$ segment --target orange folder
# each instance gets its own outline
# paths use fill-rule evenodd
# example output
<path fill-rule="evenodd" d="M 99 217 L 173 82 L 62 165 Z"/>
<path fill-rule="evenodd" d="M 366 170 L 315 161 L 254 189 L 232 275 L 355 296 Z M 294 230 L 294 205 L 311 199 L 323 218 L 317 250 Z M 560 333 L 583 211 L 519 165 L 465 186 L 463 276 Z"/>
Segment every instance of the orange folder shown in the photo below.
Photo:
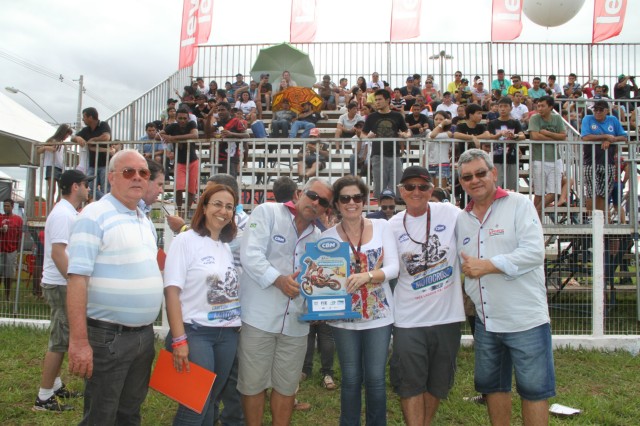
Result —
<path fill-rule="evenodd" d="M 207 400 L 217 374 L 190 362 L 190 372 L 177 372 L 173 364 L 173 357 L 171 353 L 166 350 L 161 349 L 153 372 L 148 386 L 200 414 Z"/>

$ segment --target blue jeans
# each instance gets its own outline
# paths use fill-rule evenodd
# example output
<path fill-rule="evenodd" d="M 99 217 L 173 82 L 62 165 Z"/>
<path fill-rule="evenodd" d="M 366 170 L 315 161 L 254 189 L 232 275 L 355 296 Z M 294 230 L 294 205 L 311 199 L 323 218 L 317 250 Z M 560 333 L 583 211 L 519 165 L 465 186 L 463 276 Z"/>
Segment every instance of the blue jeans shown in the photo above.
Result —
<path fill-rule="evenodd" d="M 315 124 L 307 121 L 298 120 L 293 122 L 290 129 L 289 134 L 289 138 L 296 138 L 297 134 L 299 130 L 304 130 L 300 138 L 309 138 L 310 134 L 310 130 L 316 127 Z"/>
<path fill-rule="evenodd" d="M 189 353 L 189 361 L 217 374 L 208 401 L 200 414 L 182 405 L 179 406 L 173 423 L 175 425 L 213 425 L 215 413 L 215 401 L 227 382 L 235 356 L 239 335 L 237 327 L 206 327 L 193 324 L 184 324 L 186 333 L 188 337 Z M 167 350 L 171 350 L 172 337 L 170 332 L 166 339 Z"/>
<path fill-rule="evenodd" d="M 334 361 L 335 343 L 332 334 L 332 328 L 325 322 L 311 323 L 307 343 L 307 349 L 302 370 L 309 378 L 312 374 L 313 358 L 316 347 L 316 336 L 318 350 L 320 354 L 321 366 L 320 372 L 322 376 L 329 375 L 333 377 L 334 373 L 333 367 Z"/>
<path fill-rule="evenodd" d="M 84 412 L 80 425 L 141 425 L 140 407 L 146 397 L 151 372 L 151 368 L 155 355 L 153 328 L 150 326 L 141 331 L 133 332 L 119 332 L 88 326 L 88 337 L 93 353 L 93 376 L 85 381 L 84 400 Z"/>
<path fill-rule="evenodd" d="M 219 420 L 221 426 L 244 426 L 244 417 L 241 402 L 241 395 L 237 389 L 238 377 L 238 359 L 236 354 L 230 374 L 226 384 L 224 388 L 221 392 L 216 402 L 214 423 Z M 223 409 L 221 412 L 218 405 L 221 401 L 223 404 Z"/>
<path fill-rule="evenodd" d="M 251 124 L 251 128 L 253 135 L 254 138 L 265 138 L 267 137 L 267 133 L 265 129 L 264 124 L 261 120 L 256 120 Z"/>
<path fill-rule="evenodd" d="M 88 167 L 87 176 L 97 176 L 93 181 L 89 182 L 90 193 L 92 196 L 95 188 L 95 196 L 94 198 L 96 201 L 101 199 L 104 195 L 110 191 L 109 181 L 106 179 L 107 171 L 107 167 L 100 167 L 96 168 L 92 166 Z M 100 189 L 96 188 L 100 185 Z"/>
<path fill-rule="evenodd" d="M 515 368 L 516 384 L 517 390 L 522 399 L 530 401 L 540 401 L 555 396 L 555 377 L 550 324 L 546 323 L 528 330 L 517 332 L 502 333 L 486 331 L 484 324 L 476 317 L 474 338 L 475 354 L 475 386 L 477 391 L 485 394 L 511 391 L 512 372 Z"/>
<path fill-rule="evenodd" d="M 395 158 L 383 156 L 382 161 L 380 155 L 372 155 L 371 157 L 372 177 L 374 185 L 374 195 L 378 200 L 382 191 L 386 189 L 397 190 L 397 184 L 399 184 L 401 180 L 403 172 L 402 162 L 398 153 Z"/>
<path fill-rule="evenodd" d="M 349 330 L 336 327 L 331 327 L 336 346 L 342 373 L 341 388 L 341 401 L 340 426 L 361 425 L 361 390 L 363 382 L 365 386 L 366 420 L 366 426 L 386 425 L 386 388 L 385 371 L 392 325 L 364 330 Z"/>

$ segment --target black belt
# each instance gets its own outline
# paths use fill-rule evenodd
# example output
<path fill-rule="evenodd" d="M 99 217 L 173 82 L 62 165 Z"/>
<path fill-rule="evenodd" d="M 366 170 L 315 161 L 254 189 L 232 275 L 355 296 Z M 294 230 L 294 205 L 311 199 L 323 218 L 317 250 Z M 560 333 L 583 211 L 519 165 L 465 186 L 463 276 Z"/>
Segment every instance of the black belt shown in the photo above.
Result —
<path fill-rule="evenodd" d="M 152 326 L 152 324 L 137 327 L 133 327 L 112 323 L 91 318 L 87 318 L 87 325 L 94 327 L 111 331 L 120 332 L 135 332 L 142 331 Z"/>

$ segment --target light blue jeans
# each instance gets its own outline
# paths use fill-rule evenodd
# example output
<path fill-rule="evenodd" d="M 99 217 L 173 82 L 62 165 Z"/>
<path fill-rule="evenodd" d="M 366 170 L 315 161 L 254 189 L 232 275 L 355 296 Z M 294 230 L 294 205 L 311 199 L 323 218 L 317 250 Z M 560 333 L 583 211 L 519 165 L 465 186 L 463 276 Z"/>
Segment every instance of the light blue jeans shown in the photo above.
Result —
<path fill-rule="evenodd" d="M 188 337 L 189 353 L 189 361 L 217 374 L 209 398 L 200 414 L 182 405 L 179 406 L 173 423 L 175 425 L 212 425 L 215 417 L 215 401 L 227 382 L 233 363 L 236 352 L 239 334 L 238 327 L 207 327 L 190 324 L 184 324 L 186 333 Z M 172 336 L 169 332 L 165 343 L 167 350 L 171 351 Z"/>
<path fill-rule="evenodd" d="M 94 187 L 95 189 L 95 194 L 94 198 L 96 201 L 101 199 L 104 195 L 110 191 L 110 188 L 108 180 L 106 177 L 107 173 L 107 167 L 100 167 L 96 168 L 92 166 L 88 167 L 87 176 L 96 176 L 95 180 L 89 182 L 90 194 L 94 196 Z M 99 190 L 97 186 L 101 186 Z"/>
<path fill-rule="evenodd" d="M 365 386 L 366 426 L 386 425 L 386 386 L 385 373 L 392 325 L 364 330 L 349 330 L 332 326 L 332 331 L 335 342 L 342 374 L 341 387 L 341 401 L 340 426 L 352 426 L 361 424 L 361 402 L 362 384 Z"/>
<path fill-rule="evenodd" d="M 310 130 L 316 127 L 315 124 L 307 121 L 298 120 L 293 122 L 289 132 L 289 138 L 296 138 L 297 134 L 299 130 L 304 130 L 300 138 L 308 138 L 310 135 Z"/>

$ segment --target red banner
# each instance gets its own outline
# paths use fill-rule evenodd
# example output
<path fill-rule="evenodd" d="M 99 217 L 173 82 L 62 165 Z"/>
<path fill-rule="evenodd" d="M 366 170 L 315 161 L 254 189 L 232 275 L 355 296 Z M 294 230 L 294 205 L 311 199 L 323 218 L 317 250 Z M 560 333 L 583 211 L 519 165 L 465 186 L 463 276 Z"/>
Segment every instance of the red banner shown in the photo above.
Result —
<path fill-rule="evenodd" d="M 309 43 L 314 41 L 315 39 L 317 29 L 316 10 L 316 0 L 292 0 L 291 11 L 290 34 L 290 43 Z"/>
<path fill-rule="evenodd" d="M 595 0 L 594 8 L 593 29 L 592 42 L 595 43 L 603 41 L 615 36 L 619 35 L 623 27 L 627 3 L 627 0 Z"/>
<path fill-rule="evenodd" d="M 195 61 L 197 53 L 197 45 L 208 41 L 212 26 L 213 0 L 184 0 L 182 20 L 182 26 L 180 42 L 179 69 L 192 66 Z"/>
<path fill-rule="evenodd" d="M 491 41 L 505 41 L 517 39 L 522 31 L 522 25 L 521 16 L 523 0 L 493 0 L 492 11 Z"/>
<path fill-rule="evenodd" d="M 207 42 L 209 38 L 211 32 L 212 26 L 213 4 L 213 0 L 200 0 L 198 15 L 198 21 L 197 40 L 196 40 L 198 44 L 203 44 Z"/>
<path fill-rule="evenodd" d="M 197 53 L 195 47 L 197 43 L 197 32 L 198 26 L 197 22 L 199 9 L 199 0 L 184 0 L 182 20 L 182 26 L 180 42 L 179 69 L 192 66 L 195 61 L 196 53 Z"/>
<path fill-rule="evenodd" d="M 390 40 L 393 41 L 403 40 L 413 38 L 420 36 L 420 29 L 421 7 L 422 0 L 392 0 L 392 6 L 391 21 Z"/>

